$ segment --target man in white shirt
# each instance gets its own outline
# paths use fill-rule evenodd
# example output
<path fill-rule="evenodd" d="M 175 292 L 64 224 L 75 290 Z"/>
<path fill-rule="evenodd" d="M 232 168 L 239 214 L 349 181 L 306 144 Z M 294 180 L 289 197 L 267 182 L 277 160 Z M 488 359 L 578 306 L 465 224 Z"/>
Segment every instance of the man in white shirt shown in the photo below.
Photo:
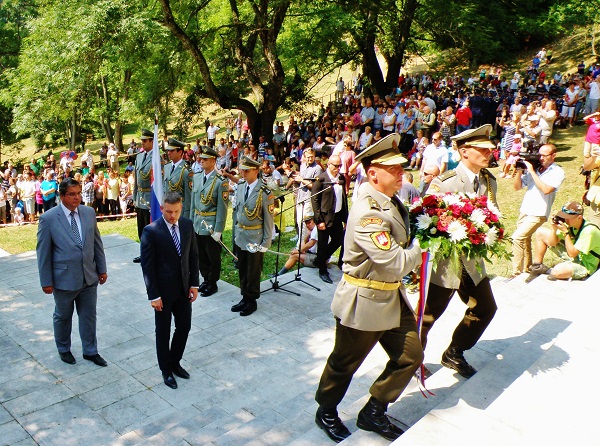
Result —
<path fill-rule="evenodd" d="M 425 166 L 436 165 L 439 169 L 441 174 L 446 170 L 448 161 L 448 152 L 443 142 L 442 136 L 440 132 L 435 132 L 432 136 L 432 142 L 425 149 L 423 153 L 423 159 L 421 165 L 421 178 L 423 178 L 424 170 Z"/>
<path fill-rule="evenodd" d="M 556 147 L 551 144 L 546 144 L 539 148 L 540 158 L 540 167 L 536 170 L 529 161 L 523 160 L 527 168 L 526 174 L 519 168 L 520 174 L 514 176 L 513 185 L 516 191 L 526 186 L 527 190 L 524 196 L 516 229 L 512 236 L 513 244 L 513 276 L 526 272 L 532 264 L 532 237 L 536 230 L 548 219 L 556 194 L 557 190 L 564 180 L 565 176 L 563 169 L 554 163 L 556 155 Z"/>
<path fill-rule="evenodd" d="M 298 261 L 306 267 L 316 267 L 317 250 L 318 242 L 318 230 L 312 215 L 310 214 L 304 217 L 304 220 L 307 230 L 302 242 L 298 241 L 295 248 L 291 252 L 289 257 L 285 264 L 277 273 L 272 275 L 272 277 L 283 275 L 292 269 Z"/>
<path fill-rule="evenodd" d="M 208 145 L 212 148 L 214 148 L 215 144 L 216 136 L 217 132 L 221 129 L 216 125 L 215 125 L 211 122 L 208 128 L 206 134 L 207 132 Z"/>
<path fill-rule="evenodd" d="M 588 83 L 586 87 L 589 92 L 585 106 L 584 115 L 588 115 L 598 111 L 600 103 L 600 76 L 596 76 L 595 78 Z"/>

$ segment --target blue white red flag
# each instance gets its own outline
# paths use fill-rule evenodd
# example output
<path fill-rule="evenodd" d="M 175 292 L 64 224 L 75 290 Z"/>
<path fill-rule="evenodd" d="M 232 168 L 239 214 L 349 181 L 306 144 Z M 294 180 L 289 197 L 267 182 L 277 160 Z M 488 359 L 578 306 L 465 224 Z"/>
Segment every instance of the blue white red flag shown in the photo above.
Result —
<path fill-rule="evenodd" d="M 158 144 L 158 116 L 155 120 L 152 159 L 151 195 L 150 208 L 150 221 L 155 221 L 161 217 L 162 213 L 160 208 L 163 198 L 163 182 L 161 157 Z"/>

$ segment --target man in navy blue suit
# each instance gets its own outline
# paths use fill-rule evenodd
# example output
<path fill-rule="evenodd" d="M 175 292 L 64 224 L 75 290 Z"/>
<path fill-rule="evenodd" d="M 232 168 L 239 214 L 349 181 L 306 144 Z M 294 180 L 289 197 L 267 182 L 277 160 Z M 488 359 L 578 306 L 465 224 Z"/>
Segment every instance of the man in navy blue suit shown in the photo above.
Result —
<path fill-rule="evenodd" d="M 155 313 L 157 359 L 166 385 L 176 390 L 177 384 L 173 374 L 184 379 L 189 379 L 191 375 L 180 365 L 191 326 L 192 304 L 198 296 L 199 278 L 198 251 L 192 221 L 181 216 L 183 206 L 181 196 L 175 192 L 168 192 L 164 195 L 161 209 L 163 216 L 144 228 L 141 240 L 141 264 L 148 296 Z M 175 321 L 175 330 L 170 344 L 171 314 Z"/>

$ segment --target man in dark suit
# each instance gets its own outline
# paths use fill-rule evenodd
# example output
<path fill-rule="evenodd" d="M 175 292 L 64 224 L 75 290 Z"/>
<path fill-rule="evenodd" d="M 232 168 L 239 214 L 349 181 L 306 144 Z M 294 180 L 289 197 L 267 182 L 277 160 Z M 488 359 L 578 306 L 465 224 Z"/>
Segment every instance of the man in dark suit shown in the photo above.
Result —
<path fill-rule="evenodd" d="M 107 366 L 106 361 L 98 354 L 96 334 L 96 319 L 97 285 L 106 283 L 107 271 L 102 241 L 97 226 L 94 209 L 81 205 L 81 185 L 73 179 L 67 177 L 59 186 L 61 204 L 42 214 L 39 221 L 37 237 L 37 258 L 41 287 L 46 294 L 53 294 L 55 299 L 54 324 L 54 336 L 61 360 L 74 365 L 76 361 L 70 350 L 71 345 L 72 315 L 76 304 L 84 359 L 89 360 L 100 366 Z"/>
<path fill-rule="evenodd" d="M 180 364 L 185 348 L 191 326 L 192 304 L 198 296 L 199 278 L 198 251 L 192 221 L 181 216 L 183 207 L 181 196 L 176 192 L 168 192 L 164 194 L 161 210 L 164 216 L 144 228 L 141 240 L 141 264 L 148 297 L 155 312 L 157 358 L 166 385 L 176 390 L 177 386 L 173 373 L 180 378 L 189 379 L 190 375 Z M 175 330 L 170 345 L 171 314 L 175 320 Z"/>
<path fill-rule="evenodd" d="M 325 283 L 333 283 L 327 270 L 327 261 L 336 250 L 342 246 L 345 226 L 348 216 L 348 209 L 347 198 L 344 185 L 344 178 L 339 175 L 341 160 L 339 156 L 334 155 L 329 158 L 326 171 L 318 175 L 312 189 L 312 206 L 314 214 L 314 220 L 318 229 L 318 244 L 316 265 L 319 269 L 319 276 Z"/>

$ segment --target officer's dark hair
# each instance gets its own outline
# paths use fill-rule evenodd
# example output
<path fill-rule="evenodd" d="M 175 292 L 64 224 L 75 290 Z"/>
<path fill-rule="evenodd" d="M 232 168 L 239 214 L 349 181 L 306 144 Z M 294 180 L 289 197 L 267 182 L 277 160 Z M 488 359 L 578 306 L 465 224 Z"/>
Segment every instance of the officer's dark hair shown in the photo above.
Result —
<path fill-rule="evenodd" d="M 61 196 L 65 196 L 69 187 L 80 186 L 80 183 L 74 179 L 70 177 L 67 177 L 60 183 L 59 188 L 59 195 Z"/>
<path fill-rule="evenodd" d="M 169 204 L 174 204 L 181 203 L 182 201 L 182 197 L 177 192 L 169 191 L 164 194 L 163 199 L 163 205 L 168 203 Z"/>

